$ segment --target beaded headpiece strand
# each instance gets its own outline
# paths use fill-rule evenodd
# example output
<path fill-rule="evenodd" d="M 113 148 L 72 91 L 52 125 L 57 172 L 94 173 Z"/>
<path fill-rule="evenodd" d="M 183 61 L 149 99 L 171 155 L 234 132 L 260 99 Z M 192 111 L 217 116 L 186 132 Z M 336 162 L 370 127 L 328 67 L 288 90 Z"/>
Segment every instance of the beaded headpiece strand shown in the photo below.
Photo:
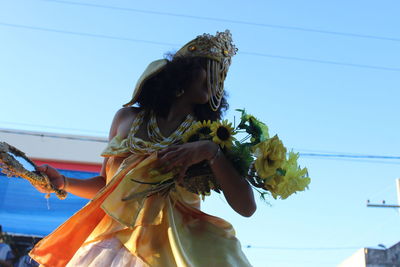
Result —
<path fill-rule="evenodd" d="M 223 32 L 217 32 L 215 36 L 208 34 L 204 34 L 197 37 L 193 40 L 189 42 L 178 51 L 175 55 L 175 57 L 183 56 L 194 57 L 204 57 L 208 59 L 207 64 L 207 78 L 208 86 L 211 90 L 211 94 L 209 102 L 212 110 L 216 111 L 220 104 L 223 95 L 224 85 L 224 81 L 227 75 L 228 70 L 231 63 L 231 58 L 237 53 L 237 49 L 232 42 L 232 37 L 230 31 L 227 30 Z"/>
<path fill-rule="evenodd" d="M 173 57 L 202 57 L 207 58 L 207 81 L 210 92 L 210 98 L 209 100 L 210 108 L 214 111 L 218 110 L 223 96 L 224 85 L 224 81 L 227 75 L 228 70 L 231 63 L 231 58 L 236 54 L 237 49 L 233 43 L 231 34 L 229 30 L 225 30 L 224 32 L 217 32 L 215 36 L 208 34 L 200 35 L 182 47 Z M 139 79 L 136 85 L 132 100 L 123 106 L 130 106 L 136 102 L 141 92 L 143 85 L 147 80 L 156 75 L 165 68 L 167 64 L 167 60 L 163 59 L 161 60 L 156 60 L 149 64 L 145 71 Z"/>

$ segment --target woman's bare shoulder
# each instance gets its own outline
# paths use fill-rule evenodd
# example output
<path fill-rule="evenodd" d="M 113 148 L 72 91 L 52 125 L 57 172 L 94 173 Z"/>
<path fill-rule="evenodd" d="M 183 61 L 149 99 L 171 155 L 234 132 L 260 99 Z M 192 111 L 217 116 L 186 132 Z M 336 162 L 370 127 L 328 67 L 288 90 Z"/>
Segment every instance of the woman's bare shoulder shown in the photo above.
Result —
<path fill-rule="evenodd" d="M 117 111 L 114 117 L 110 131 L 109 138 L 111 140 L 114 136 L 118 135 L 123 138 L 124 138 L 128 135 L 131 125 L 139 112 L 141 111 L 141 109 L 136 107 L 123 107 Z"/>
<path fill-rule="evenodd" d="M 141 110 L 141 109 L 137 107 L 123 107 L 116 112 L 115 117 L 115 118 L 120 119 L 118 120 L 124 119 L 128 117 L 128 118 L 133 116 L 134 118 Z"/>

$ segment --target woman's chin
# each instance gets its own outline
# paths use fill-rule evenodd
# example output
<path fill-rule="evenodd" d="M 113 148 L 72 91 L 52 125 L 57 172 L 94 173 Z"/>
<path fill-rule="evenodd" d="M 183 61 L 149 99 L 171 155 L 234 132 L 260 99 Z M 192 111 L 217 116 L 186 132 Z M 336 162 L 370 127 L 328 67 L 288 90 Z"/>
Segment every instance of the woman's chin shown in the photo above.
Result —
<path fill-rule="evenodd" d="M 208 97 L 204 99 L 201 100 L 203 101 L 199 101 L 199 104 L 207 104 L 209 100 Z"/>
<path fill-rule="evenodd" d="M 208 103 L 209 99 L 208 94 L 204 95 L 202 95 L 197 97 L 195 101 L 195 104 L 199 104 L 199 105 Z"/>

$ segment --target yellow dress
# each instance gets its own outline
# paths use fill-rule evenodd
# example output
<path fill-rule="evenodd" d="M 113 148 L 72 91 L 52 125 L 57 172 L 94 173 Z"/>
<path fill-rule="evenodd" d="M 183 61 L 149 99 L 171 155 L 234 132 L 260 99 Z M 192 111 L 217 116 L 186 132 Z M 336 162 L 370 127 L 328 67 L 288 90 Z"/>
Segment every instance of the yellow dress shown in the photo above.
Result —
<path fill-rule="evenodd" d="M 181 266 L 209 267 L 214 266 L 251 266 L 241 249 L 240 244 L 236 237 L 232 225 L 220 218 L 209 215 L 199 210 L 200 200 L 198 196 L 179 187 L 165 195 L 155 194 L 149 197 L 138 197 L 128 201 L 122 201 L 124 197 L 136 192 L 142 192 L 150 187 L 146 184 L 138 183 L 131 180 L 152 181 L 157 178 L 150 175 L 153 165 L 157 159 L 156 152 L 147 155 L 130 153 L 128 140 L 117 136 L 112 139 L 102 155 L 109 158 L 106 168 L 108 180 L 106 185 L 90 202 L 52 233 L 40 241 L 29 255 L 43 266 L 55 267 L 68 266 L 154 266 L 158 267 Z"/>

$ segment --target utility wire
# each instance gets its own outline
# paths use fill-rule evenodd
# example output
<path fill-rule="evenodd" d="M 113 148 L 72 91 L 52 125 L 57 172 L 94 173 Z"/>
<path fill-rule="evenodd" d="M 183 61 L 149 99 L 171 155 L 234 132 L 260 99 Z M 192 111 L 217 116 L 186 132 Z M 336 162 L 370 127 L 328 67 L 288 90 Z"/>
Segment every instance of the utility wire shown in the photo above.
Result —
<path fill-rule="evenodd" d="M 261 53 L 249 52 L 248 52 L 243 51 L 238 53 L 240 54 L 256 56 L 274 58 L 288 60 L 296 61 L 300 61 L 314 63 L 326 64 L 335 65 L 347 66 L 360 68 L 373 69 L 388 71 L 394 71 L 399 72 L 400 68 L 396 68 L 380 66 L 367 65 L 363 64 L 356 64 L 352 63 L 340 62 L 324 60 L 297 57 L 268 54 Z"/>
<path fill-rule="evenodd" d="M 74 128 L 62 127 L 49 126 L 36 124 L 21 123 L 2 121 L 0 121 L 0 124 L 5 124 L 22 126 L 37 127 L 41 128 L 54 129 L 61 130 L 76 131 L 88 133 L 92 133 L 101 134 L 105 136 L 107 135 L 107 133 L 102 131 L 98 131 L 83 129 Z"/>
<path fill-rule="evenodd" d="M 23 29 L 40 31 L 49 32 L 79 36 L 92 37 L 96 38 L 116 40 L 123 41 L 131 42 L 152 44 L 157 45 L 178 47 L 181 45 L 172 43 L 162 42 L 141 39 L 137 39 L 126 37 L 122 37 L 99 34 L 88 33 L 82 32 L 68 31 L 55 29 L 40 27 L 26 25 L 5 23 L 6 22 L 0 22 L 0 26 L 18 28 Z M 380 70 L 385 71 L 391 71 L 400 72 L 400 68 L 396 68 L 390 67 L 359 64 L 323 60 L 306 58 L 287 56 L 268 54 L 253 52 L 240 51 L 239 54 L 255 56 L 274 58 L 286 60 L 299 61 L 314 63 L 336 65 L 346 66 L 359 68 Z"/>
<path fill-rule="evenodd" d="M 389 156 L 373 155 L 369 155 L 337 154 L 330 154 L 308 153 L 301 153 L 300 151 L 299 155 L 301 156 L 318 157 L 326 159 L 340 159 L 349 160 L 353 159 L 360 160 L 364 159 L 364 160 L 364 162 L 374 162 L 369 160 L 365 160 L 366 159 L 373 159 L 396 160 L 400 160 L 400 156 Z M 49 133 L 29 132 L 16 130 L 6 129 L 0 129 L 0 132 L 7 133 L 35 136 L 46 137 L 74 140 L 91 141 L 107 143 L 107 138 L 89 138 L 91 137 L 86 138 L 70 136 L 56 135 Z M 379 163 L 387 163 L 400 164 L 400 162 L 392 162 L 382 161 Z"/>
<path fill-rule="evenodd" d="M 325 34 L 358 38 L 371 39 L 379 40 L 400 42 L 400 38 L 380 36 L 363 34 L 324 30 L 308 28 L 292 26 L 273 24 L 259 23 L 246 21 L 209 17 L 197 16 L 191 15 L 165 12 L 146 10 L 130 8 L 96 4 L 86 3 L 81 3 L 68 1 L 56 0 L 41 0 L 41 1 L 61 4 L 97 8 L 107 9 L 121 11 L 140 13 L 147 14 L 158 15 L 183 18 L 200 20 L 207 21 L 212 21 L 229 23 L 253 26 L 286 30 L 298 31 L 314 33 Z"/>
<path fill-rule="evenodd" d="M 400 156 L 386 156 L 368 155 L 355 155 L 337 154 L 330 154 L 312 153 L 301 153 L 302 156 L 322 157 L 332 157 L 339 158 L 343 157 L 361 159 L 391 159 L 400 160 Z"/>
<path fill-rule="evenodd" d="M 333 151 L 329 150 L 309 149 L 298 147 L 294 148 L 290 148 L 295 151 L 300 151 L 312 153 L 332 154 L 345 154 L 360 155 L 364 155 L 366 154 L 358 153 L 343 152 Z"/>
<path fill-rule="evenodd" d="M 9 130 L 0 129 L 0 134 L 1 132 L 5 133 L 9 133 L 21 135 L 33 136 L 42 137 L 53 138 L 69 140 L 87 141 L 91 142 L 108 143 L 108 140 L 105 138 L 86 137 L 70 136 L 66 136 L 53 134 L 47 133 L 38 133 L 21 131 Z"/>
<path fill-rule="evenodd" d="M 376 156 L 374 155 L 367 155 L 359 153 L 337 152 L 330 151 L 318 150 L 299 148 L 294 148 L 290 150 L 296 151 L 300 151 L 299 155 L 304 158 L 305 157 L 311 157 L 316 159 L 331 160 L 340 160 L 357 162 L 372 163 L 391 164 L 400 165 L 400 161 L 395 161 L 400 157 L 394 156 L 395 157 L 389 156 L 380 156 L 383 158 L 374 158 L 377 159 L 384 159 L 395 160 L 393 161 L 389 161 L 373 160 L 370 156 Z M 348 156 L 354 156 L 354 159 L 349 159 Z M 319 154 L 323 154 L 325 156 L 319 156 Z M 346 155 L 343 157 L 339 156 L 341 155 Z M 335 155 L 340 155 L 336 158 Z"/>
<path fill-rule="evenodd" d="M 122 37 L 106 35 L 89 33 L 70 31 L 54 29 L 41 27 L 17 24 L 12 24 L 8 23 L 0 22 L 0 26 L 1 26 L 26 29 L 31 30 L 50 32 L 64 34 L 79 36 L 91 37 L 105 39 L 110 39 L 115 40 L 132 42 L 145 43 L 157 45 L 168 46 L 173 46 L 175 47 L 179 45 L 177 44 L 163 42 L 153 41 L 138 39 L 137 39 L 126 37 Z"/>
<path fill-rule="evenodd" d="M 357 162 L 366 163 L 386 164 L 395 165 L 400 165 L 400 161 L 392 161 L 378 160 L 360 159 L 354 159 L 350 157 L 352 156 L 346 157 L 342 157 L 338 158 L 332 157 L 315 157 L 314 155 L 313 159 L 332 160 Z M 303 159 L 302 153 L 299 153 L 299 154 Z"/>
<path fill-rule="evenodd" d="M 247 245 L 246 248 L 255 249 L 259 249 L 278 250 L 349 250 L 358 249 L 362 247 L 277 247 L 261 246 L 257 246 Z"/>

